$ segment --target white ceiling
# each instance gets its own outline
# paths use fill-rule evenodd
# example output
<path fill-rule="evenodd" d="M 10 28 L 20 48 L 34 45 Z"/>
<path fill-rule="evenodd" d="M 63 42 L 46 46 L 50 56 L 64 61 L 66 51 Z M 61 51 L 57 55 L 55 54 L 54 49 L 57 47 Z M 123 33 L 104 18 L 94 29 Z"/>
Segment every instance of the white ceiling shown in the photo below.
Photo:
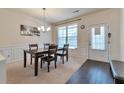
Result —
<path fill-rule="evenodd" d="M 53 23 L 61 21 L 75 17 L 76 17 L 87 14 L 93 12 L 99 11 L 100 10 L 104 10 L 100 8 L 46 8 L 46 21 L 50 23 Z M 12 9 L 9 10 L 12 10 L 17 11 L 21 13 L 24 13 L 25 14 L 36 18 L 42 20 L 43 16 L 43 12 L 42 8 L 16 8 Z M 81 10 L 77 13 L 71 13 L 76 10 Z"/>

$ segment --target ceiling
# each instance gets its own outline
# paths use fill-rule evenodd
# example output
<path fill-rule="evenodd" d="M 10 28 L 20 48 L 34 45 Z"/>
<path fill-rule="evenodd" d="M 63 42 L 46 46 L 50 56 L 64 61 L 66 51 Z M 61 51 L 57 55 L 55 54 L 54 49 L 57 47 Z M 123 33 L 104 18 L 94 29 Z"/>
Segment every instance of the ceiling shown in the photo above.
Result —
<path fill-rule="evenodd" d="M 87 15 L 86 14 L 98 11 L 103 10 L 102 8 L 46 8 L 46 21 L 50 23 L 54 23 L 65 20 L 76 17 L 83 15 Z M 43 9 L 41 8 L 12 8 L 14 9 L 9 9 L 11 10 L 26 14 L 27 15 L 34 17 L 38 19 L 42 20 L 43 16 Z M 71 13 L 77 10 L 79 10 L 79 12 L 73 13 Z"/>

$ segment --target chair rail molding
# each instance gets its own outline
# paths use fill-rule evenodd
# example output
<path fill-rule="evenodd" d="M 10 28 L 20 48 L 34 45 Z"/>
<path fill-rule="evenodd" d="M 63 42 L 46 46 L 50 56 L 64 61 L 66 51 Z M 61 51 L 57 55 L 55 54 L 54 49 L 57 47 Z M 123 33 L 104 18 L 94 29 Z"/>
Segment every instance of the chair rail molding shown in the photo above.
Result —
<path fill-rule="evenodd" d="M 9 44 L 11 45 L 6 45 L 0 46 L 0 53 L 5 56 L 7 63 L 16 62 L 22 60 L 23 60 L 23 49 L 27 49 L 28 48 L 28 44 Z"/>

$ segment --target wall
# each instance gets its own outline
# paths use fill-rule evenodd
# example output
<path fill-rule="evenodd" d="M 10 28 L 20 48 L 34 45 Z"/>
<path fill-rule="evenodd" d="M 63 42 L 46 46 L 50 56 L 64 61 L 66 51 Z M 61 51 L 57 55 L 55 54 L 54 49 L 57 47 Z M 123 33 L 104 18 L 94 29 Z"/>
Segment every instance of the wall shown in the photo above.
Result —
<path fill-rule="evenodd" d="M 111 54 L 110 54 L 112 59 L 120 59 L 120 32 L 119 30 L 120 26 L 119 28 L 120 22 L 120 10 L 118 9 L 105 9 L 107 10 L 100 11 L 90 14 L 82 16 L 81 17 L 82 20 L 79 23 L 80 26 L 82 24 L 86 26 L 86 28 L 82 30 L 80 29 L 79 28 L 78 35 L 78 48 L 74 50 L 71 51 L 71 56 L 73 53 L 73 56 L 81 57 L 84 57 L 85 55 L 85 58 L 88 58 L 88 27 L 91 25 L 95 24 L 99 24 L 104 23 L 109 25 L 109 30 L 112 34 L 111 41 L 111 47 L 110 45 L 111 49 L 110 50 Z M 57 33 L 55 29 L 55 27 L 52 28 L 54 28 L 54 32 L 52 33 L 53 39 L 52 37 L 54 43 L 55 42 L 57 41 L 56 37 L 56 33 Z M 104 61 L 104 56 L 101 56 L 101 60 Z M 100 54 L 94 56 L 96 56 L 96 57 Z M 78 53 L 78 56 L 77 55 Z"/>
<path fill-rule="evenodd" d="M 0 52 L 1 52 L 8 58 L 9 62 L 11 58 L 11 60 L 15 60 L 23 57 L 23 49 L 28 47 L 28 44 L 31 43 L 38 43 L 41 48 L 44 42 L 51 42 L 51 32 L 47 32 L 45 33 L 41 32 L 40 37 L 38 36 L 21 36 L 20 33 L 20 24 L 23 24 L 29 26 L 34 26 L 38 27 L 38 26 L 42 25 L 41 20 L 40 21 L 34 18 L 24 14 L 14 11 L 11 9 L 0 9 Z"/>
<path fill-rule="evenodd" d="M 6 70 L 6 61 L 4 57 L 0 54 L 0 84 L 5 84 L 6 82 L 6 73 L 7 75 Z"/>
<path fill-rule="evenodd" d="M 121 30 L 120 37 L 120 43 L 121 41 L 120 45 L 121 43 L 120 47 L 121 51 L 120 49 L 121 60 L 124 61 L 124 9 L 121 9 L 120 14 L 120 24 L 121 22 L 120 27 L 120 32 Z"/>

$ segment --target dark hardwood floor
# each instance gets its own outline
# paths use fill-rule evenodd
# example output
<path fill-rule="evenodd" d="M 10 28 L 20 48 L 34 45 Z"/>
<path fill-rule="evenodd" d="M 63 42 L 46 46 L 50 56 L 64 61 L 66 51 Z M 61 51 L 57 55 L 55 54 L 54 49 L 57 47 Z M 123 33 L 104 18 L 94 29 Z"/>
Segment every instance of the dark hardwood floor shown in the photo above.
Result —
<path fill-rule="evenodd" d="M 78 71 L 74 73 L 71 77 L 66 83 L 67 84 L 113 84 L 114 82 L 114 81 L 111 74 L 110 70 L 110 66 L 109 63 L 102 62 L 90 60 L 87 60 L 79 69 Z"/>

